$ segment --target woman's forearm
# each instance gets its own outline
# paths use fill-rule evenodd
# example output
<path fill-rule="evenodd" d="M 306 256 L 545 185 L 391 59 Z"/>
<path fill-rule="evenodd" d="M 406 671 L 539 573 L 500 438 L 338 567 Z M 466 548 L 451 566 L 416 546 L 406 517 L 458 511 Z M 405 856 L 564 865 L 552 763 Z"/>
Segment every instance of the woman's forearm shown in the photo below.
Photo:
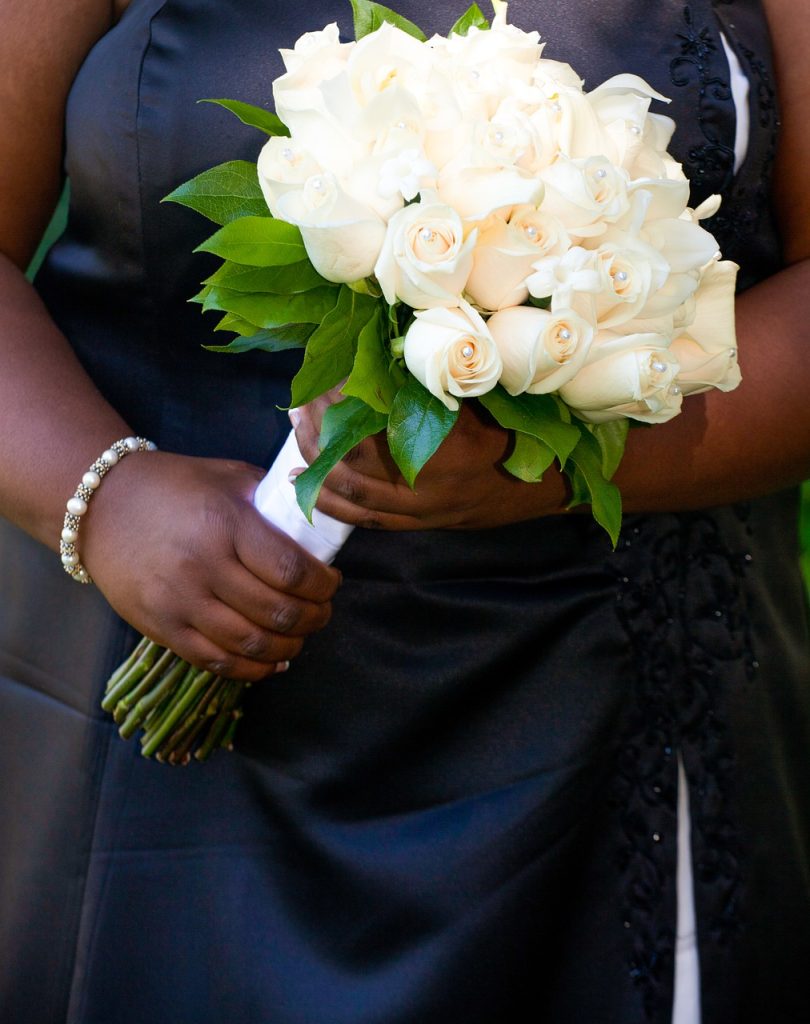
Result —
<path fill-rule="evenodd" d="M 14 264 L 0 255 L 0 308 L 3 312 L 0 328 L 0 433 L 0 513 L 52 548 L 57 549 L 66 499 L 70 497 L 85 470 L 111 442 L 131 432 L 123 419 L 110 407 L 87 376 L 62 334 L 55 326 L 35 291 Z"/>

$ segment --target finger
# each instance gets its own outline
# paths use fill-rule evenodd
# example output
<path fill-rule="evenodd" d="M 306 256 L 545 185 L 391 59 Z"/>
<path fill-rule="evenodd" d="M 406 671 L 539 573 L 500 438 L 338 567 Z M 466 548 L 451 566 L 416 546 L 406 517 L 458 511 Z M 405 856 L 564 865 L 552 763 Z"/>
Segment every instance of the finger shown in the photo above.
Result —
<path fill-rule="evenodd" d="M 397 531 L 420 530 L 437 527 L 441 524 L 422 515 L 418 516 L 398 511 L 382 511 L 372 508 L 367 508 L 351 503 L 325 485 L 320 492 L 317 504 L 318 509 L 328 515 L 354 526 L 364 528 Z"/>
<path fill-rule="evenodd" d="M 252 509 L 250 514 L 246 515 L 234 540 L 234 549 L 241 564 L 261 581 L 276 591 L 308 601 L 322 603 L 331 600 L 341 580 L 341 575 L 336 569 L 326 566 L 261 517 L 259 513 Z"/>
<path fill-rule="evenodd" d="M 308 405 L 297 409 L 291 410 L 289 416 L 295 432 L 297 444 L 305 461 L 306 465 L 311 465 L 320 453 L 319 443 L 320 425 L 320 416 L 316 419 L 312 406 Z"/>
<path fill-rule="evenodd" d="M 289 661 L 267 664 L 236 656 L 225 650 L 190 626 L 186 626 L 172 643 L 172 649 L 181 657 L 195 667 L 222 677 L 252 681 L 258 681 L 269 676 L 285 672 L 289 667 Z"/>
<path fill-rule="evenodd" d="M 303 645 L 303 639 L 299 637 L 290 637 L 275 633 L 258 626 L 238 612 L 212 597 L 206 601 L 199 602 L 188 624 L 223 651 L 234 661 L 245 660 L 266 666 L 292 659 L 299 653 Z"/>
<path fill-rule="evenodd" d="M 275 633 L 292 636 L 305 636 L 326 626 L 331 616 L 331 606 L 330 602 L 316 603 L 274 591 L 239 563 L 228 563 L 219 571 L 212 585 L 213 594 L 227 606 L 235 610 L 257 626 Z"/>

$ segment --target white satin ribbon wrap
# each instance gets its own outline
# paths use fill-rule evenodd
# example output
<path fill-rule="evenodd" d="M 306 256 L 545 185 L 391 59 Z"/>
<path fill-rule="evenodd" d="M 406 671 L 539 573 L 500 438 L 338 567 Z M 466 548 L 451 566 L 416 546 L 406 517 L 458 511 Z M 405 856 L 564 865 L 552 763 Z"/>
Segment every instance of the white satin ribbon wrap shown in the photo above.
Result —
<path fill-rule="evenodd" d="M 311 525 L 297 504 L 294 484 L 288 479 L 291 469 L 307 465 L 296 442 L 295 432 L 291 431 L 285 443 L 268 472 L 259 485 L 253 498 L 255 507 L 268 521 L 282 530 L 306 550 L 326 564 L 330 565 L 354 528 L 314 509 Z"/>

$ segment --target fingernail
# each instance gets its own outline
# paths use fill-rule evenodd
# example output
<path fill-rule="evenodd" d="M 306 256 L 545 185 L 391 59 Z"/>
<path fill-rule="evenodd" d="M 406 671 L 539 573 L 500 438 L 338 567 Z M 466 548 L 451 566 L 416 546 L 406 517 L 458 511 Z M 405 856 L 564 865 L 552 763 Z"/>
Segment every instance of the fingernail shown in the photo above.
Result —
<path fill-rule="evenodd" d="M 289 418 L 294 428 L 297 428 L 300 422 L 301 417 L 298 409 L 290 409 L 288 413 Z"/>
<path fill-rule="evenodd" d="M 290 471 L 287 478 L 290 483 L 294 483 L 297 478 L 300 474 L 304 472 L 304 467 L 296 467 Z"/>
<path fill-rule="evenodd" d="M 289 669 L 290 665 L 290 661 L 284 661 L 276 664 L 276 673 L 280 673 L 285 672 Z"/>

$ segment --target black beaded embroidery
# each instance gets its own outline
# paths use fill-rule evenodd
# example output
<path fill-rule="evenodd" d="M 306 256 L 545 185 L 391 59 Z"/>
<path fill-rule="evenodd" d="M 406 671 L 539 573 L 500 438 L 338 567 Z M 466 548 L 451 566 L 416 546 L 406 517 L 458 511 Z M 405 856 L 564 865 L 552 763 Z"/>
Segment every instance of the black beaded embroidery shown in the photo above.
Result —
<path fill-rule="evenodd" d="M 696 898 L 700 905 L 701 941 L 725 946 L 740 929 L 744 852 L 734 814 L 735 757 L 727 726 L 727 696 L 754 676 L 757 664 L 752 648 L 744 579 L 751 555 L 730 549 L 724 535 L 740 537 L 744 506 L 718 514 L 693 513 L 637 520 L 628 526 L 611 567 L 617 579 L 617 614 L 628 639 L 635 676 L 619 759 L 615 801 L 621 829 L 619 864 L 624 881 L 623 925 L 628 937 L 628 971 L 641 996 L 647 1021 L 665 1022 L 671 1013 L 675 939 L 677 840 L 677 758 L 680 751 L 689 775 Z"/>
<path fill-rule="evenodd" d="M 697 94 L 696 122 L 704 141 L 697 143 L 690 148 L 683 161 L 684 170 L 692 185 L 692 201 L 695 205 L 713 191 L 728 185 L 733 174 L 735 150 L 718 135 L 715 119 L 710 116 L 717 103 L 730 104 L 732 100 L 730 85 L 725 73 L 725 58 L 721 51 L 716 37 L 708 27 L 697 28 L 690 4 L 683 8 L 683 28 L 677 35 L 680 52 L 670 63 L 670 77 L 673 85 L 678 88 L 691 87 Z"/>

